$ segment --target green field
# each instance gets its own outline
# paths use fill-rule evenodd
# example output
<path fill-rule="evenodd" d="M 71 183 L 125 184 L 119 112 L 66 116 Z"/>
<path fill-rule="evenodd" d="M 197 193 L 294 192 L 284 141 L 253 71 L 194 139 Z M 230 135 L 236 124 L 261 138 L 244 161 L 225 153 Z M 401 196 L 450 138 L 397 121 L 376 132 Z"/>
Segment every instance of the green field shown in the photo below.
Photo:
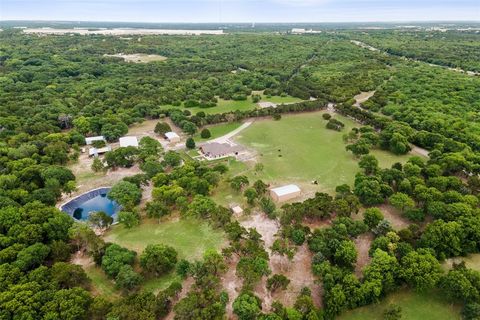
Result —
<path fill-rule="evenodd" d="M 200 142 L 206 141 L 220 137 L 236 129 L 242 125 L 242 123 L 238 122 L 232 122 L 230 123 L 224 123 L 207 127 L 205 128 L 209 129 L 210 133 L 211 133 L 211 137 L 206 139 L 201 138 L 200 133 L 195 134 L 194 139 L 195 141 Z"/>
<path fill-rule="evenodd" d="M 402 319 L 409 320 L 450 320 L 461 319 L 460 312 L 460 307 L 447 302 L 443 297 L 439 296 L 438 292 L 418 293 L 404 290 L 390 295 L 379 303 L 349 311 L 336 318 L 338 320 L 384 320 L 383 312 L 389 305 L 394 304 L 399 305 L 402 310 Z"/>
<path fill-rule="evenodd" d="M 106 297 L 113 300 L 119 296 L 119 292 L 117 292 L 115 286 L 114 281 L 110 280 L 100 267 L 93 265 L 84 268 L 87 275 L 90 279 L 95 293 Z"/>
<path fill-rule="evenodd" d="M 257 103 L 253 103 L 250 95 L 246 100 L 238 101 L 230 100 L 226 100 L 218 98 L 217 106 L 208 108 L 204 108 L 196 107 L 186 109 L 192 112 L 192 114 L 202 111 L 208 114 L 212 114 L 228 112 L 237 110 L 242 111 L 252 110 L 258 107 Z M 284 103 L 291 103 L 303 101 L 301 99 L 290 96 L 280 97 L 282 96 L 274 96 L 268 97 L 262 94 L 261 102 L 270 102 L 279 104 Z M 184 107 L 164 106 L 166 108 L 178 108 L 185 109 Z"/>
<path fill-rule="evenodd" d="M 263 120 L 255 122 L 239 134 L 236 138 L 241 144 L 257 151 L 257 161 L 264 165 L 264 169 L 256 178 L 261 178 L 274 185 L 292 182 L 307 185 L 317 179 L 321 191 L 332 191 L 337 186 L 344 183 L 352 185 L 358 169 L 357 159 L 350 153 L 345 150 L 345 144 L 342 139 L 342 135 L 358 124 L 347 118 L 338 115 L 334 117 L 346 124 L 345 129 L 341 132 L 325 129 L 326 122 L 322 117 L 323 112 L 284 116 L 280 121 Z M 405 162 L 411 155 L 397 156 L 385 151 L 375 150 L 371 152 L 378 158 L 381 167 L 389 167 L 396 162 Z"/>
<path fill-rule="evenodd" d="M 146 246 L 150 244 L 164 244 L 172 246 L 178 251 L 180 259 L 184 258 L 189 260 L 200 259 L 205 251 L 209 249 L 219 249 L 225 241 L 223 233 L 213 229 L 207 224 L 194 219 L 170 219 L 172 220 L 159 222 L 151 220 L 145 220 L 138 226 L 131 229 L 127 229 L 120 225 L 115 226 L 105 235 L 104 240 L 108 242 L 112 242 L 135 251 L 141 253 Z"/>

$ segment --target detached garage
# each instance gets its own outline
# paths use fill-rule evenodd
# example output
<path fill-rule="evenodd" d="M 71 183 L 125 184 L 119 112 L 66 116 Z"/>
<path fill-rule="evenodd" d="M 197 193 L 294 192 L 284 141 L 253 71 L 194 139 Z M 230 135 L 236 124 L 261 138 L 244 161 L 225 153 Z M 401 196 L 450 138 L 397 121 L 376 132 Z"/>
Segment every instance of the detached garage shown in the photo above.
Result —
<path fill-rule="evenodd" d="M 277 202 L 282 202 L 290 200 L 300 196 L 301 192 L 301 189 L 296 185 L 292 184 L 284 186 L 270 189 L 270 194 L 272 199 Z"/>

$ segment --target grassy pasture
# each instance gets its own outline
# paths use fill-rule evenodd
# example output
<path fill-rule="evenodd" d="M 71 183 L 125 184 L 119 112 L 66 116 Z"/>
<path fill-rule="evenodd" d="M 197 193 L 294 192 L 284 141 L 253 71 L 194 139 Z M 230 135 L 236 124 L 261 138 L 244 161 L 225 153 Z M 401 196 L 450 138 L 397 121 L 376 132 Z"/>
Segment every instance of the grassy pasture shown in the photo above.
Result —
<path fill-rule="evenodd" d="M 429 292 L 421 293 L 405 290 L 391 294 L 379 303 L 355 309 L 347 312 L 336 318 L 338 320 L 384 320 L 383 313 L 388 306 L 392 304 L 400 305 L 402 311 L 402 319 L 415 320 L 450 320 L 461 319 L 460 312 L 460 307 L 447 302 L 438 292 Z"/>
<path fill-rule="evenodd" d="M 105 235 L 104 240 L 108 242 L 112 242 L 135 251 L 140 254 L 148 244 L 164 244 L 172 246 L 178 251 L 180 259 L 184 258 L 189 260 L 200 259 L 205 251 L 209 249 L 219 249 L 225 241 L 223 233 L 212 228 L 207 224 L 194 219 L 175 219 L 173 218 L 159 223 L 155 220 L 145 220 L 138 226 L 131 229 L 127 229 L 120 225 L 115 226 Z"/>
<path fill-rule="evenodd" d="M 164 244 L 169 245 L 175 248 L 179 255 L 179 259 L 186 259 L 192 261 L 196 259 L 201 259 L 205 251 L 209 249 L 213 249 L 217 250 L 221 248 L 225 241 L 223 232 L 215 230 L 205 223 L 194 219 L 182 219 L 170 218 L 170 219 L 158 222 L 157 220 L 143 220 L 139 226 L 131 229 L 127 229 L 120 225 L 115 225 L 111 229 L 104 237 L 104 241 L 115 243 L 141 254 L 147 245 L 152 244 Z M 115 287 L 114 282 L 108 278 L 100 268 L 92 265 L 87 267 L 85 270 L 92 282 L 94 288 L 97 293 L 102 294 L 112 297 L 117 297 L 120 293 Z M 165 289 L 174 281 L 181 281 L 180 277 L 173 271 L 158 278 L 146 279 L 142 285 L 141 290 L 156 292 Z"/>
<path fill-rule="evenodd" d="M 255 122 L 236 136 L 236 140 L 247 147 L 257 152 L 257 161 L 264 165 L 264 170 L 254 176 L 251 170 L 249 175 L 254 179 L 260 178 L 274 185 L 292 182 L 307 185 L 316 179 L 319 184 L 319 191 L 333 191 L 336 186 L 345 183 L 352 185 L 354 181 L 354 176 L 359 170 L 357 160 L 351 153 L 345 150 L 345 144 L 342 139 L 342 135 L 358 124 L 347 118 L 337 115 L 333 116 L 346 124 L 342 132 L 333 131 L 325 128 L 326 122 L 322 117 L 323 112 L 316 112 L 285 116 L 279 121 L 264 120 Z M 396 156 L 383 150 L 373 150 L 372 154 L 376 156 L 379 161 L 381 167 L 389 167 L 396 162 L 404 162 L 412 155 Z"/>
<path fill-rule="evenodd" d="M 200 131 L 194 135 L 194 137 L 195 141 L 202 142 L 214 139 L 222 136 L 236 129 L 242 125 L 242 123 L 238 122 L 231 122 L 229 123 L 224 123 L 207 127 L 205 128 L 209 129 L 210 133 L 211 133 L 211 137 L 206 139 L 201 138 Z"/>

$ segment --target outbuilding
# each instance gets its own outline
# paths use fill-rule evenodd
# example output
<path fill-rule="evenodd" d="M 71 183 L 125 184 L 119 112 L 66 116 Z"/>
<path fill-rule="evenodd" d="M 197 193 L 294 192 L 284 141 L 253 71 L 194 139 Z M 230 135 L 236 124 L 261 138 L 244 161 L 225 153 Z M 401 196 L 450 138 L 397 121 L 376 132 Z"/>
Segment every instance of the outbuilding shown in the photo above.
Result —
<path fill-rule="evenodd" d="M 96 136 L 92 137 L 86 137 L 85 139 L 86 145 L 91 145 L 93 142 L 98 141 L 105 141 L 105 140 L 104 136 Z"/>
<path fill-rule="evenodd" d="M 277 202 L 282 202 L 290 200 L 300 196 L 301 192 L 301 190 L 297 185 L 292 184 L 279 187 L 270 189 L 270 195 L 273 200 Z"/>
<path fill-rule="evenodd" d="M 89 149 L 89 155 L 90 157 L 94 156 L 97 157 L 101 154 L 103 154 L 112 150 L 110 146 L 106 146 L 102 148 L 95 148 L 93 147 Z"/>
<path fill-rule="evenodd" d="M 240 206 L 236 205 L 237 206 L 232 206 L 231 209 L 232 213 L 236 215 L 238 215 L 243 214 L 243 210 Z"/>
<path fill-rule="evenodd" d="M 133 136 L 124 136 L 126 137 L 122 137 L 119 139 L 120 147 L 127 147 L 131 146 L 134 147 L 138 147 L 139 145 L 137 137 Z"/>
<path fill-rule="evenodd" d="M 176 143 L 180 141 L 180 137 L 177 133 L 173 132 L 166 132 L 164 135 L 167 140 L 171 143 Z"/>

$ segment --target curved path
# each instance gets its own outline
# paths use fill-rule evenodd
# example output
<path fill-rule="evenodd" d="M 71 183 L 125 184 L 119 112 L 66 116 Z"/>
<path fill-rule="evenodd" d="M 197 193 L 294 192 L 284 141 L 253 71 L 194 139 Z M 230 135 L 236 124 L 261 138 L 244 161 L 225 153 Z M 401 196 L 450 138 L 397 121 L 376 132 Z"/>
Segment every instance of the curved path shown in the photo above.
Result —
<path fill-rule="evenodd" d="M 233 137 L 248 127 L 254 122 L 252 121 L 248 121 L 244 123 L 241 126 L 234 130 L 220 137 L 207 141 L 207 143 L 215 142 L 220 143 L 225 143 Z"/>

